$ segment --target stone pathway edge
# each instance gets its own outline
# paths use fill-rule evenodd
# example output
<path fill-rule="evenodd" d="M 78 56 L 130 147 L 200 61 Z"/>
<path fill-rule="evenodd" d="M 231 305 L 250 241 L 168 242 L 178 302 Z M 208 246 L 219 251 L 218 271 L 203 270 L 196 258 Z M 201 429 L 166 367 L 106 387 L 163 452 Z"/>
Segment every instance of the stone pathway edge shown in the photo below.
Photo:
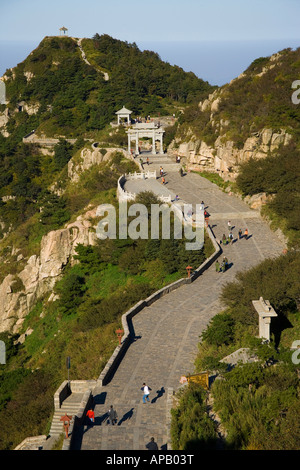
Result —
<path fill-rule="evenodd" d="M 130 334 L 130 320 L 144 308 L 150 305 L 158 299 L 185 284 L 188 284 L 196 280 L 205 270 L 209 268 L 212 264 L 221 254 L 222 250 L 219 244 L 217 242 L 209 225 L 206 229 L 215 249 L 214 253 L 207 259 L 192 273 L 190 278 L 182 278 L 170 284 L 155 292 L 147 298 L 138 302 L 138 303 L 122 315 L 122 325 L 124 330 L 124 334 L 121 340 L 121 344 L 117 346 L 100 375 L 97 381 L 99 386 L 103 386 L 108 382 L 120 363 L 130 342 L 131 335 Z"/>

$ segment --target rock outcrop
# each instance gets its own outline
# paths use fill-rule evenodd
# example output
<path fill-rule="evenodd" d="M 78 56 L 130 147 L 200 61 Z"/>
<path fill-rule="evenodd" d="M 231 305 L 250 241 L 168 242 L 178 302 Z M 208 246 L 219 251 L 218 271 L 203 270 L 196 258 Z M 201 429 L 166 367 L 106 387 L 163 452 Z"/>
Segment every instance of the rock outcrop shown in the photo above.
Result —
<path fill-rule="evenodd" d="M 23 270 L 16 275 L 9 274 L 4 279 L 0 286 L 0 332 L 7 331 L 14 333 L 18 333 L 25 317 L 33 307 L 38 299 L 48 294 L 51 295 L 54 285 L 62 276 L 64 267 L 68 264 L 74 262 L 73 256 L 75 253 L 75 249 L 78 244 L 91 245 L 95 244 L 96 238 L 96 234 L 91 220 L 96 217 L 96 208 L 87 211 L 84 215 L 78 217 L 76 221 L 70 224 L 65 228 L 59 230 L 51 231 L 42 238 L 39 256 L 33 255 L 29 258 Z"/>
<path fill-rule="evenodd" d="M 102 163 L 110 160 L 113 153 L 117 151 L 118 152 L 122 152 L 126 157 L 127 155 L 126 151 L 121 148 L 104 148 L 98 147 L 98 144 L 93 144 L 91 149 L 85 147 L 82 150 L 79 158 L 72 158 L 68 163 L 68 176 L 73 183 L 79 180 L 81 173 L 87 170 L 94 165 L 98 165 Z"/>
<path fill-rule="evenodd" d="M 201 124 L 197 130 L 197 119 L 190 127 L 181 130 L 170 147 L 172 151 L 181 157 L 189 170 L 218 172 L 223 179 L 234 181 L 238 173 L 240 164 L 246 162 L 251 158 L 260 159 L 272 154 L 281 145 L 287 145 L 292 139 L 288 122 L 286 128 L 283 123 L 281 129 L 271 129 L 267 123 L 259 129 L 255 125 L 255 113 L 249 116 L 248 126 L 249 130 L 247 135 L 243 123 L 240 124 L 239 143 L 234 143 L 233 134 L 237 140 L 237 123 L 240 115 L 233 110 L 239 107 L 240 100 L 245 99 L 252 89 L 249 84 L 260 83 L 261 77 L 271 74 L 269 78 L 270 84 L 274 83 L 274 70 L 278 70 L 277 78 L 283 73 L 280 68 L 285 56 L 285 50 L 266 58 L 262 67 L 258 66 L 244 72 L 227 84 L 211 93 L 208 98 L 197 104 L 201 115 Z M 259 91 L 262 101 L 265 95 L 263 91 Z M 252 128 L 256 128 L 258 132 L 251 132 Z M 203 136 L 201 139 L 201 133 L 203 128 Z"/>
<path fill-rule="evenodd" d="M 191 137 L 189 141 L 180 143 L 176 151 L 178 155 L 186 160 L 187 167 L 189 170 L 217 172 L 225 179 L 233 181 L 236 177 L 238 173 L 238 166 L 242 163 L 247 161 L 251 158 L 264 158 L 278 148 L 281 144 L 287 145 L 293 137 L 282 128 L 280 132 L 276 132 L 271 129 L 264 129 L 245 140 L 243 148 L 238 149 L 231 140 L 225 140 L 224 136 L 217 137 L 213 146 L 207 145 L 205 141 L 196 139 Z"/>

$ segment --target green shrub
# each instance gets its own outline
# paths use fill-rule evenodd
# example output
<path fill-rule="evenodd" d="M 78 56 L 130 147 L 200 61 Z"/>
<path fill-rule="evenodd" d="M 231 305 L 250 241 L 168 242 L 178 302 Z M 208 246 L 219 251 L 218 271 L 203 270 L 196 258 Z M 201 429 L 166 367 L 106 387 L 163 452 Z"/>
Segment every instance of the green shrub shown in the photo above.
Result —
<path fill-rule="evenodd" d="M 6 404 L 5 409 L 0 414 L 0 427 L 1 431 L 0 440 L 0 448 L 3 450 L 9 450 L 15 447 L 23 441 L 26 437 L 31 436 L 40 435 L 44 432 L 45 426 L 48 420 L 52 410 L 53 400 L 53 377 L 42 371 L 33 371 L 24 370 L 18 371 L 6 376 L 7 380 L 14 380 L 14 387 L 10 382 L 9 400 Z"/>
<path fill-rule="evenodd" d="M 141 285 L 130 283 L 128 285 L 119 289 L 106 298 L 87 298 L 84 303 L 81 304 L 78 310 L 78 327 L 84 331 L 87 331 L 112 322 L 116 320 L 132 306 L 152 293 L 152 290 L 150 286 L 146 284 Z"/>
<path fill-rule="evenodd" d="M 222 422 L 228 432 L 227 441 L 228 446 L 235 449 L 287 450 L 298 449 L 299 445 L 291 435 L 291 423 L 299 419 L 298 394 L 298 380 L 295 372 L 289 371 L 283 364 L 276 367 L 262 368 L 261 364 L 245 364 L 236 367 L 230 372 L 224 373 L 222 381 L 217 381 L 213 384 L 212 391 L 214 398 L 214 408 L 222 418 Z M 299 426 L 298 423 L 295 427 L 295 436 L 299 435 Z M 293 418 L 291 414 L 292 410 L 297 414 Z"/>
<path fill-rule="evenodd" d="M 80 304 L 82 302 L 82 298 L 86 289 L 85 280 L 84 276 L 79 273 L 73 272 L 75 271 L 71 271 L 65 275 L 62 280 L 57 283 L 55 287 L 55 293 L 59 295 L 58 306 L 59 311 L 63 314 L 70 314 L 75 313 L 76 309 Z"/>
<path fill-rule="evenodd" d="M 172 417 L 171 422 L 171 430 L 172 450 L 179 450 L 192 451 L 199 450 L 211 450 L 216 448 L 216 434 L 213 422 L 206 414 L 205 397 L 205 392 L 203 388 L 195 384 L 188 384 L 190 385 L 179 393 L 179 402 L 177 407 L 171 410 Z"/>
<path fill-rule="evenodd" d="M 101 270 L 101 265 L 102 261 L 101 256 L 101 251 L 99 245 L 93 246 L 89 245 L 85 246 L 81 244 L 78 244 L 75 249 L 77 254 L 74 255 L 74 259 L 80 261 L 80 266 L 82 270 L 85 274 L 89 274 L 91 275 L 97 271 Z"/>
<path fill-rule="evenodd" d="M 58 144 L 55 145 L 54 150 L 54 158 L 53 156 L 54 166 L 55 170 L 61 170 L 68 162 L 71 159 L 72 155 L 72 145 L 67 142 L 66 140 L 62 139 L 60 139 Z"/>
<path fill-rule="evenodd" d="M 234 327 L 235 323 L 231 315 L 227 314 L 218 314 L 214 316 L 207 328 L 202 334 L 201 337 L 202 340 L 207 342 L 210 345 L 214 345 L 219 346 L 223 344 L 230 344 L 234 337 Z"/>

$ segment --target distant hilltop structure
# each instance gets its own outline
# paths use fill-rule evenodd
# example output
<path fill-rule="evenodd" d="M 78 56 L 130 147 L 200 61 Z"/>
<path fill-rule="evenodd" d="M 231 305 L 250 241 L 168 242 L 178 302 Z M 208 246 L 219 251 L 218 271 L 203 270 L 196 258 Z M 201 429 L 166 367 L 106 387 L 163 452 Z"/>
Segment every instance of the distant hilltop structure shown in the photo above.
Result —
<path fill-rule="evenodd" d="M 68 30 L 68 28 L 67 28 L 63 26 L 64 27 L 59 28 L 60 34 L 61 35 L 68 35 L 66 34 Z"/>

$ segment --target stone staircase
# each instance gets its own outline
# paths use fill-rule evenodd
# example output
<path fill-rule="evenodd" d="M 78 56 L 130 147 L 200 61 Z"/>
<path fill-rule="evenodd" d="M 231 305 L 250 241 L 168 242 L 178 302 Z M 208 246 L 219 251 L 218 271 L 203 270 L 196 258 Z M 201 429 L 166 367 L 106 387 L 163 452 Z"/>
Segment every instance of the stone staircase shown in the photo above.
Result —
<path fill-rule="evenodd" d="M 157 170 L 157 175 L 159 178 L 159 170 L 162 165 L 165 173 L 168 174 L 168 172 L 179 172 L 182 165 L 180 163 L 176 163 L 175 159 L 176 158 L 166 154 L 160 155 L 161 154 L 154 155 L 150 152 L 142 152 L 136 159 L 139 163 L 141 158 L 144 163 L 144 169 L 151 171 Z M 146 162 L 148 156 L 149 160 L 149 166 Z"/>
<path fill-rule="evenodd" d="M 60 409 L 55 411 L 53 417 L 49 435 L 53 436 L 57 436 L 65 432 L 64 429 L 63 422 L 59 419 L 66 414 L 73 417 L 79 410 L 83 394 L 81 393 L 72 393 L 69 397 L 64 400 Z"/>
<path fill-rule="evenodd" d="M 131 388 L 130 399 L 124 395 L 124 382 L 117 384 L 111 383 L 106 386 L 100 386 L 94 390 L 94 401 L 95 421 L 93 425 L 86 423 L 81 427 L 81 432 L 77 432 L 72 442 L 72 450 L 134 450 L 138 449 L 145 450 L 145 446 L 154 433 L 160 449 L 167 449 L 169 438 L 168 433 L 167 418 L 170 414 L 169 394 L 169 390 L 157 390 L 155 386 L 150 395 L 150 403 L 142 404 L 142 394 L 137 384 Z M 113 426 L 109 425 L 107 421 L 108 415 L 108 409 L 112 403 L 117 413 L 117 423 Z M 85 438 L 87 432 L 89 437 L 87 442 Z"/>

